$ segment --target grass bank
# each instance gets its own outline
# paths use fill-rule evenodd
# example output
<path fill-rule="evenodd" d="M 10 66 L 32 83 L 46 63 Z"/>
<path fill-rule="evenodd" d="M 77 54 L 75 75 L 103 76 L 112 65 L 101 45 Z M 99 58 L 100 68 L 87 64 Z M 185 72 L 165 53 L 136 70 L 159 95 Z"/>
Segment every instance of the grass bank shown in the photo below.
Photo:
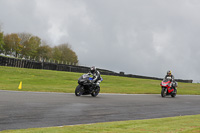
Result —
<path fill-rule="evenodd" d="M 78 73 L 59 71 L 44 70 L 20 68 L 0 66 L 0 89 L 2 90 L 25 91 L 30 91 L 51 92 L 55 92 L 74 93 L 74 91 L 77 85 L 77 81 L 78 79 L 82 74 L 83 73 Z M 157 80 L 144 79 L 134 78 L 121 77 L 117 76 L 112 76 L 102 75 L 103 79 L 103 81 L 101 84 L 101 93 L 113 93 L 136 94 L 160 94 L 160 85 L 159 85 L 161 81 Z M 200 84 L 192 83 L 181 83 L 179 82 L 178 90 L 178 94 L 200 95 Z M 17 89 L 21 80 L 23 85 L 22 90 Z"/>
<path fill-rule="evenodd" d="M 142 132 L 153 133 L 180 133 L 178 132 L 185 133 L 199 133 L 200 131 L 200 115 L 195 115 L 191 116 L 183 116 L 164 118 L 157 119 L 139 120 L 124 121 L 116 122 L 112 122 L 100 123 L 85 125 L 66 126 L 62 127 L 39 128 L 26 129 L 18 130 L 10 130 L 2 131 L 2 133 L 6 132 L 7 133 L 95 133 L 138 133 Z"/>

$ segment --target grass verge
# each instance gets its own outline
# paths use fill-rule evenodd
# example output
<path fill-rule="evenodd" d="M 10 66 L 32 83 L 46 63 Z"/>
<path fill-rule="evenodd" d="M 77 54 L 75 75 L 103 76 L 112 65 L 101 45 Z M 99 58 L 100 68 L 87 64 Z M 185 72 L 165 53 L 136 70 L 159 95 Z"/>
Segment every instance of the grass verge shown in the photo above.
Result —
<path fill-rule="evenodd" d="M 78 78 L 83 74 L 81 73 L 67 72 L 61 71 L 57 71 L 32 69 L 20 68 L 0 66 L 0 89 L 2 90 L 25 91 L 30 91 L 51 92 L 55 92 L 74 93 L 74 91 L 77 85 L 77 82 Z M 160 82 L 162 81 L 156 80 L 145 79 L 133 78 L 122 77 L 116 76 L 112 76 L 102 75 L 103 79 L 103 81 L 101 84 L 101 93 L 112 93 L 135 94 L 160 94 L 161 89 L 160 88 Z M 200 84 L 192 83 L 179 83 L 178 90 L 178 94 L 200 95 Z M 21 80 L 22 82 L 22 90 L 17 89 Z"/>
<path fill-rule="evenodd" d="M 138 133 L 142 132 L 153 133 L 180 133 L 178 132 L 185 133 L 199 133 L 200 131 L 200 115 L 194 115 L 192 116 L 183 116 L 164 118 L 155 119 L 139 120 L 122 121 L 116 122 L 110 122 L 102 123 L 77 125 L 71 126 L 56 127 L 44 128 L 20 129 L 22 130 L 8 130 L 2 131 L 2 133 L 6 132 L 7 133 L 95 133 Z"/>

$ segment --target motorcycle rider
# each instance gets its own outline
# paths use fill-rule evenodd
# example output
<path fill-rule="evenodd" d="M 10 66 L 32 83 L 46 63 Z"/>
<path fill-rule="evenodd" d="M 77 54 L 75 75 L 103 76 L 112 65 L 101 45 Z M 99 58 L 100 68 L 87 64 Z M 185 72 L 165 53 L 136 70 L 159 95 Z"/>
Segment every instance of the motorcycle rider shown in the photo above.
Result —
<path fill-rule="evenodd" d="M 170 79 L 172 84 L 172 88 L 176 89 L 177 84 L 175 80 L 173 75 L 172 74 L 170 69 L 168 72 L 167 70 L 167 76 L 166 74 L 165 79 Z"/>
<path fill-rule="evenodd" d="M 166 74 L 165 79 L 171 79 L 173 81 L 174 80 L 174 76 L 172 74 L 170 70 L 168 71 L 167 72 L 167 76 Z"/>
<path fill-rule="evenodd" d="M 92 84 L 93 82 L 96 86 L 100 86 L 101 79 L 100 72 L 95 68 L 97 67 L 93 66 L 90 68 L 90 70 L 88 74 L 93 76 L 93 77 Z"/>

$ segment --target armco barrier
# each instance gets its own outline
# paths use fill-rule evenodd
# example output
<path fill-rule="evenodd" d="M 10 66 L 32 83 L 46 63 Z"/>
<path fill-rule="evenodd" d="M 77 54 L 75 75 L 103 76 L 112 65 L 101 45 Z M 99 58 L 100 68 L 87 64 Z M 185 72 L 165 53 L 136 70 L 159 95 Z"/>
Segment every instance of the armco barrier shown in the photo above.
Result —
<path fill-rule="evenodd" d="M 72 72 L 87 73 L 89 71 L 89 67 L 82 66 L 68 65 L 64 64 L 60 64 L 45 62 L 39 62 L 28 60 L 12 58 L 0 56 L 0 66 L 4 66 L 19 67 L 24 68 L 41 69 L 51 70 L 64 71 Z M 102 75 L 107 75 L 120 76 L 134 78 L 151 79 L 158 80 L 162 80 L 162 78 L 151 77 L 145 76 L 136 75 L 128 74 L 124 74 L 124 72 L 120 72 L 118 73 L 111 71 L 103 69 L 98 69 Z M 176 79 L 177 83 L 178 82 L 192 83 L 194 81 L 192 80 L 188 80 Z"/>

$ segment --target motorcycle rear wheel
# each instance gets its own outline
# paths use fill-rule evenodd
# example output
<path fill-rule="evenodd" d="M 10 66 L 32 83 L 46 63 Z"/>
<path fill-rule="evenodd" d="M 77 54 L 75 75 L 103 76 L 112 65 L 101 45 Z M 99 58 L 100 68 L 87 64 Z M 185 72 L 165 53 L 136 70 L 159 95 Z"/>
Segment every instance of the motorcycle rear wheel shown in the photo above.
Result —
<path fill-rule="evenodd" d="M 91 96 L 95 97 L 99 94 L 100 90 L 100 87 L 96 87 L 95 89 L 91 94 Z"/>
<path fill-rule="evenodd" d="M 79 85 L 78 85 L 75 90 L 75 95 L 77 96 L 81 96 L 82 95 L 84 91 L 83 86 Z"/>
<path fill-rule="evenodd" d="M 173 93 L 172 92 L 171 97 L 175 97 L 177 92 L 176 88 L 175 90 L 175 93 Z"/>

